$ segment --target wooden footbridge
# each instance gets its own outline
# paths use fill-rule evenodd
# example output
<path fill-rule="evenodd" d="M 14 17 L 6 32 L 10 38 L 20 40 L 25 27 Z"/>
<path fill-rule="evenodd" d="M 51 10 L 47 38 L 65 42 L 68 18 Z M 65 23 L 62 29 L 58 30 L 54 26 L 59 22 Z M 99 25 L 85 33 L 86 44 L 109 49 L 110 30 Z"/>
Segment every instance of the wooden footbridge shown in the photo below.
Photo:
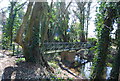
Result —
<path fill-rule="evenodd" d="M 86 49 L 93 47 L 94 45 L 89 44 L 91 43 L 83 42 L 47 42 L 43 44 L 44 51 L 56 51 L 61 50 L 62 51 L 69 50 L 73 50 Z"/>

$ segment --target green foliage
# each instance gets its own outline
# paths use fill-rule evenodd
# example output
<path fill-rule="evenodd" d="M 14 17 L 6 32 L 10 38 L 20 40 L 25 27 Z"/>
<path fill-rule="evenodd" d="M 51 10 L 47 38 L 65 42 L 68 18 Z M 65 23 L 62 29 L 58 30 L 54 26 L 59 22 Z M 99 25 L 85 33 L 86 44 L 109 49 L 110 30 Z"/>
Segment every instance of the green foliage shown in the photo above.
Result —
<path fill-rule="evenodd" d="M 105 68 L 107 65 L 111 65 L 110 64 L 106 62 L 108 57 L 106 56 L 109 54 L 110 40 L 111 36 L 110 38 L 110 33 L 113 29 L 113 24 L 115 17 L 116 13 L 113 7 L 114 2 L 113 4 L 109 3 L 102 2 L 101 4 L 100 2 L 100 7 L 98 8 L 98 12 L 96 16 L 97 16 L 96 21 L 96 28 L 98 40 L 97 49 L 97 53 L 96 57 L 94 57 L 98 59 L 94 59 L 95 64 L 94 65 L 94 70 L 92 76 L 93 79 L 99 79 L 97 80 L 103 79 L 105 78 L 104 73 L 105 75 Z"/>
<path fill-rule="evenodd" d="M 52 62 L 48 62 L 48 64 L 54 68 L 58 68 L 58 66 L 55 62 L 54 64 L 53 61 Z"/>
<path fill-rule="evenodd" d="M 3 34 L 2 39 L 2 45 L 3 49 L 7 49 L 11 47 L 14 39 L 14 37 L 16 34 L 17 30 L 21 23 L 23 15 L 24 15 L 23 10 L 24 9 L 17 10 L 18 6 L 19 5 L 21 4 L 14 2 L 10 2 L 10 8 L 8 5 L 8 9 L 7 12 L 9 13 L 9 17 L 7 19 L 6 24 L 3 25 L 3 31 L 2 29 Z"/>
<path fill-rule="evenodd" d="M 111 63 L 107 63 L 105 64 L 109 67 L 112 67 L 112 64 Z"/>
<path fill-rule="evenodd" d="M 51 78 L 50 81 L 73 81 L 75 79 L 69 78 L 65 79 L 61 78 Z"/>
<path fill-rule="evenodd" d="M 59 2 L 55 4 L 56 8 L 54 9 L 57 14 L 55 14 L 56 16 L 56 20 L 54 20 L 55 24 L 54 28 L 55 26 L 54 30 L 55 28 L 54 32 L 56 30 L 55 34 L 56 32 L 58 35 L 59 42 L 60 41 L 68 42 L 69 40 L 69 36 L 70 36 L 68 32 L 67 34 L 68 27 L 69 15 L 69 11 L 67 10 L 66 9 L 65 13 L 63 13 L 66 7 L 66 4 L 63 2 Z"/>
<path fill-rule="evenodd" d="M 88 43 L 89 41 L 92 42 L 97 41 L 97 39 L 95 38 L 88 38 Z"/>
<path fill-rule="evenodd" d="M 93 38 L 88 38 L 88 42 L 92 45 L 96 45 L 96 44 L 98 40 L 99 39 Z"/>
<path fill-rule="evenodd" d="M 95 30 L 97 33 L 97 37 L 99 38 L 101 34 L 101 31 L 103 27 L 105 14 L 103 14 L 104 12 L 103 7 L 104 9 L 105 5 L 104 3 L 100 3 L 100 7 L 96 9 L 98 10 L 95 10 L 99 13 L 96 14 L 95 24 L 96 26 L 96 30 Z"/>
<path fill-rule="evenodd" d="M 25 61 L 25 58 L 18 58 L 16 61 L 15 59 L 16 63 L 17 63 Z"/>
<path fill-rule="evenodd" d="M 70 39 L 71 41 L 76 42 L 78 39 L 79 41 L 79 36 L 81 32 L 80 27 L 79 28 L 80 23 L 76 23 L 78 22 L 74 23 L 73 23 L 70 29 L 71 30 L 70 35 L 71 36 Z"/>

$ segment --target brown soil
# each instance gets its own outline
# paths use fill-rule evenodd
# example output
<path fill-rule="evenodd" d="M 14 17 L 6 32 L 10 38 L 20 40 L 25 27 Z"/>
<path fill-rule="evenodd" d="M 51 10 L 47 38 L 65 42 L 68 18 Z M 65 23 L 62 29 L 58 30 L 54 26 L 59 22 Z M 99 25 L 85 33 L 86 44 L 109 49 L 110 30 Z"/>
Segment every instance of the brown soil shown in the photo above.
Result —
<path fill-rule="evenodd" d="M 14 56 L 9 56 L 5 54 L 2 53 L 4 52 L 0 52 L 1 57 L 0 58 L 0 78 L 3 79 L 14 79 L 12 80 L 17 79 L 37 79 L 41 78 L 42 73 L 40 72 L 43 72 L 39 70 L 42 70 L 38 67 L 39 66 L 31 63 L 21 62 L 16 64 L 16 61 L 15 60 L 19 59 Z M 62 70 L 58 65 L 58 68 L 54 68 L 54 72 L 56 73 L 54 73 L 58 79 L 58 77 L 64 79 L 70 78 L 77 79 L 79 78 L 77 78 L 71 74 L 64 70 Z M 80 81 L 79 79 L 78 81 Z"/>

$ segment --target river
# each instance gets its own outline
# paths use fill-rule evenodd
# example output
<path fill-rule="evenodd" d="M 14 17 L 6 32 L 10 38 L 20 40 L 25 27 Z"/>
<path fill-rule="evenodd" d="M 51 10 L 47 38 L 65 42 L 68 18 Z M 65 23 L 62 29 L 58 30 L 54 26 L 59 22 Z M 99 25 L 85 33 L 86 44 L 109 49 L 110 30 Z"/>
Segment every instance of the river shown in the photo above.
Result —
<path fill-rule="evenodd" d="M 91 72 L 92 66 L 92 62 L 89 62 L 87 63 L 83 66 L 82 67 L 81 71 L 84 76 L 89 79 L 90 79 Z M 111 69 L 112 71 L 112 67 L 106 67 L 106 78 L 107 80 L 110 75 Z"/>

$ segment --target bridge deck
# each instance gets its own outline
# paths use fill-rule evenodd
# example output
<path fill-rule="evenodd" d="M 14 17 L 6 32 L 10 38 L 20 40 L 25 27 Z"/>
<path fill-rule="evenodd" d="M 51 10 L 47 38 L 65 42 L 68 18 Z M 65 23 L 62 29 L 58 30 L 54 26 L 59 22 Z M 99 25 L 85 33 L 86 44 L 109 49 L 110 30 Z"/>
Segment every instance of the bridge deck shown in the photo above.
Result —
<path fill-rule="evenodd" d="M 94 46 L 89 43 L 83 42 L 47 42 L 45 43 L 44 44 L 44 49 L 45 51 L 49 51 L 62 50 L 75 50 L 87 48 L 93 47 Z"/>

